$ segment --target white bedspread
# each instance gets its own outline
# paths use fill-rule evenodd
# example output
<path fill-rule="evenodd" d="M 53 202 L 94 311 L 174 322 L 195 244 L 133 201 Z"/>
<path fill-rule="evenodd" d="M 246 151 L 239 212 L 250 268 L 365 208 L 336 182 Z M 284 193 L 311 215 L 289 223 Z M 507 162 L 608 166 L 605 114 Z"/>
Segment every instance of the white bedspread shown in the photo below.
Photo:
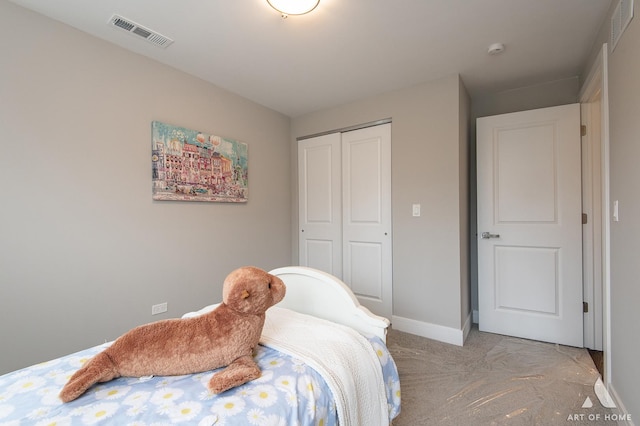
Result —
<path fill-rule="evenodd" d="M 339 422 L 343 426 L 370 425 L 389 425 L 389 416 L 384 381 L 380 368 L 380 362 L 367 339 L 351 328 L 282 308 L 273 307 L 268 310 L 260 343 L 294 357 L 304 357 L 306 363 L 316 370 L 323 378 L 334 395 Z"/>

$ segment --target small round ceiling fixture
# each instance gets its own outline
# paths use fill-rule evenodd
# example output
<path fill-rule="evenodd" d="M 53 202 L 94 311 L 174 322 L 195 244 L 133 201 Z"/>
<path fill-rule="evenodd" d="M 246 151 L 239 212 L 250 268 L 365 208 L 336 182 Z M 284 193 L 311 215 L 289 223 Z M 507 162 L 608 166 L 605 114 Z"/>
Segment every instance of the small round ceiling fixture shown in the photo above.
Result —
<path fill-rule="evenodd" d="M 319 3 L 320 0 L 267 0 L 268 4 L 277 11 L 281 13 L 282 17 L 285 18 L 290 15 L 300 15 L 308 13 L 315 9 Z"/>
<path fill-rule="evenodd" d="M 505 48 L 504 44 L 500 43 L 494 43 L 489 46 L 488 50 L 488 54 L 492 55 L 496 55 L 502 53 L 505 49 Z"/>

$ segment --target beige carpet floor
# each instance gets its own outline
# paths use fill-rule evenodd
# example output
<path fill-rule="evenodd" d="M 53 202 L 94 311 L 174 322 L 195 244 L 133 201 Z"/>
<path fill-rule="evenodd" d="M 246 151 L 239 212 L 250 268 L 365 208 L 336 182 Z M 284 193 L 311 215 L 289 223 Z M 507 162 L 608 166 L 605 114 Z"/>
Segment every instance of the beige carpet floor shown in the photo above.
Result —
<path fill-rule="evenodd" d="M 390 329 L 387 344 L 399 370 L 401 386 L 401 414 L 393 421 L 393 426 L 436 425 L 566 425 L 615 425 L 614 417 L 620 411 L 602 407 L 595 393 L 594 386 L 599 374 L 587 350 L 481 332 L 474 326 L 462 348 Z M 584 407 L 587 396 L 592 403 L 592 407 Z"/>

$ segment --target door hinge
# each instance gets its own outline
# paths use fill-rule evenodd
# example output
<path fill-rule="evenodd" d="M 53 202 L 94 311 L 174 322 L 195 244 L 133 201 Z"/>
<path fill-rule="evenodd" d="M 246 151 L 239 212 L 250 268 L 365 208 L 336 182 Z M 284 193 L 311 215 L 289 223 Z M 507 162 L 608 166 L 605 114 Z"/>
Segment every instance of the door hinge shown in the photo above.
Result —
<path fill-rule="evenodd" d="M 587 132 L 586 125 L 582 125 L 580 126 L 581 136 L 586 136 Z"/>
<path fill-rule="evenodd" d="M 587 313 L 589 312 L 588 307 L 588 302 L 583 302 L 583 313 Z"/>
<path fill-rule="evenodd" d="M 588 222 L 588 215 L 586 213 L 582 213 L 582 224 L 587 224 Z"/>

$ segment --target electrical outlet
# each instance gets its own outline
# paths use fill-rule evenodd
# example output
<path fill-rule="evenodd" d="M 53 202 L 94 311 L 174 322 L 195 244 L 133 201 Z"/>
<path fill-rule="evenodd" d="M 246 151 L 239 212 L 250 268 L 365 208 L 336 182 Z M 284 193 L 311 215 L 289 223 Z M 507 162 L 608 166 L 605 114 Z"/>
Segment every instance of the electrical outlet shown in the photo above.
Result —
<path fill-rule="evenodd" d="M 155 315 L 166 312 L 168 310 L 167 303 L 168 302 L 152 305 L 151 315 Z"/>
<path fill-rule="evenodd" d="M 421 205 L 419 204 L 413 204 L 412 207 L 412 215 L 415 217 L 419 217 L 421 214 Z"/>

